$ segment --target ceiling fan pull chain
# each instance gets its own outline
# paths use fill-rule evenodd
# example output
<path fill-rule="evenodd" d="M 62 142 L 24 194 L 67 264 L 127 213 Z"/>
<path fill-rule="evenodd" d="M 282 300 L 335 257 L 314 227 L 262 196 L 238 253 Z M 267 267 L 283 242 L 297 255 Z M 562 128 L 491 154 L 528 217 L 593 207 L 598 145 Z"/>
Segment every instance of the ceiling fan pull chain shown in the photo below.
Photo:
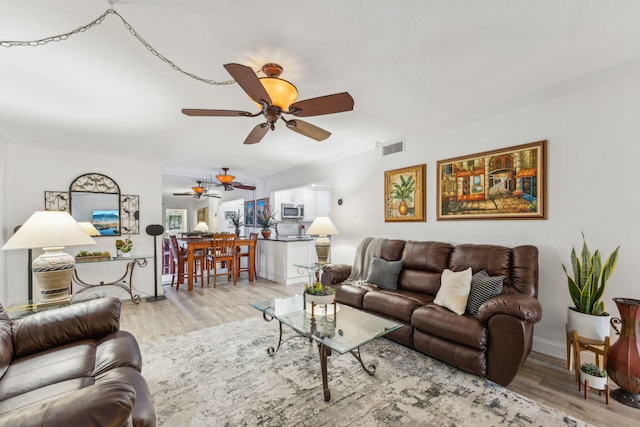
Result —
<path fill-rule="evenodd" d="M 122 21 L 125 27 L 136 39 L 145 46 L 147 50 L 164 62 L 168 64 L 173 69 L 187 76 L 204 83 L 212 85 L 227 85 L 236 83 L 235 80 L 218 81 L 204 78 L 186 71 L 182 69 L 159 52 L 139 35 L 135 30 L 118 12 L 113 9 L 108 9 L 105 13 L 90 23 L 73 30 L 67 33 L 48 37 L 42 39 L 29 41 L 0 41 L 0 46 L 5 48 L 14 47 L 33 47 L 42 46 L 52 42 L 59 42 L 67 39 L 71 36 L 88 30 L 102 23 L 109 14 L 114 14 Z M 259 70 L 254 72 L 258 74 Z"/>

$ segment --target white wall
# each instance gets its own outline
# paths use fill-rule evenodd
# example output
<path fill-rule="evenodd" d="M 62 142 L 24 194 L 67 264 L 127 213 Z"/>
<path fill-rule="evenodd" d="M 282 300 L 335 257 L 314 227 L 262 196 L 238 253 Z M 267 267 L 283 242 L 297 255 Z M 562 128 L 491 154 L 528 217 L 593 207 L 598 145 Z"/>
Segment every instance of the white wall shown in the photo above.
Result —
<path fill-rule="evenodd" d="M 637 197 L 637 188 L 640 153 L 640 127 L 637 120 L 640 107 L 640 64 L 630 64 L 623 68 L 573 81 L 472 117 L 406 135 L 407 151 L 382 158 L 375 148 L 349 158 L 297 169 L 266 182 L 268 192 L 324 179 L 329 181 L 332 189 L 332 219 L 341 234 L 332 238 L 332 260 L 352 264 L 355 248 L 364 236 L 443 241 L 455 243 L 487 243 L 511 246 L 533 244 L 539 248 L 539 299 L 543 308 L 542 321 L 535 326 L 534 350 L 564 358 L 566 307 L 571 304 L 561 263 L 570 263 L 570 251 L 574 244 L 579 250 L 583 230 L 591 249 L 600 249 L 606 256 L 621 244 L 619 261 L 604 297 L 606 309 L 614 316 L 619 314 L 611 298 L 620 296 L 640 299 L 640 289 L 634 264 L 640 257 L 640 222 Z M 436 161 L 536 141 L 548 139 L 548 220 L 436 221 Z M 427 163 L 427 223 L 385 223 L 383 213 L 383 171 Z M 336 203 L 339 198 L 344 199 L 341 207 Z M 333 143 L 340 143 L 334 134 Z"/>
<path fill-rule="evenodd" d="M 1 223 L 2 229 L 0 247 L 12 235 L 14 227 L 23 223 L 35 210 L 44 210 L 44 191 L 67 191 L 72 180 L 83 174 L 93 172 L 107 175 L 117 182 L 123 194 L 140 195 L 139 234 L 132 234 L 130 238 L 134 241 L 133 256 L 153 255 L 153 237 L 146 234 L 145 229 L 149 224 L 162 224 L 161 187 L 161 162 L 155 159 L 129 158 L 116 153 L 93 152 L 49 146 L 44 144 L 27 144 L 20 142 L 9 142 L 6 147 L 6 185 L 1 185 L 6 203 L 6 211 Z M 5 260 L 0 270 L 0 295 L 5 305 L 27 300 L 27 250 L 22 250 L 4 251 Z M 77 268 L 81 278 L 90 283 L 113 281 L 123 275 L 126 262 L 111 262 L 98 265 L 82 265 Z M 154 295 L 153 260 L 149 259 L 148 267 L 137 269 L 132 281 L 137 291 L 142 297 Z M 73 255 L 82 250 L 115 252 L 115 237 L 96 237 L 97 245 L 70 247 L 65 250 Z M 127 299 L 129 295 L 122 289 L 115 287 L 103 287 L 107 294 Z M 39 290 L 34 279 L 34 298 L 39 300 Z M 162 254 L 161 239 L 158 239 L 158 252 Z M 34 250 L 34 258 L 40 254 L 41 250 Z"/>

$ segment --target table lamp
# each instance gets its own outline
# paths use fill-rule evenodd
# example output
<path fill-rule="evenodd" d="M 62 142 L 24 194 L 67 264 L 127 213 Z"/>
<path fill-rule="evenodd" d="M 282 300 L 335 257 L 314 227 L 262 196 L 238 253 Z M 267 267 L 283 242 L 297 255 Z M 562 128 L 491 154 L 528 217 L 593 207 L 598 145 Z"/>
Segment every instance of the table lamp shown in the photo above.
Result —
<path fill-rule="evenodd" d="M 320 236 L 316 240 L 315 244 L 318 260 L 318 264 L 327 264 L 330 252 L 330 242 L 327 236 L 330 235 L 339 234 L 329 217 L 324 216 L 320 216 L 315 218 L 313 222 L 307 231 L 307 234 Z"/>
<path fill-rule="evenodd" d="M 195 226 L 194 231 L 201 232 L 208 232 L 209 230 L 209 228 L 207 223 L 203 221 L 201 221 Z"/>
<path fill-rule="evenodd" d="M 45 252 L 33 261 L 32 270 L 38 281 L 41 291 L 42 298 L 38 306 L 56 305 L 68 302 L 70 298 L 69 287 L 75 268 L 75 258 L 63 252 L 64 247 L 69 246 L 96 244 L 95 240 L 73 219 L 69 213 L 60 211 L 36 211 L 5 244 L 1 250 L 42 248 Z"/>

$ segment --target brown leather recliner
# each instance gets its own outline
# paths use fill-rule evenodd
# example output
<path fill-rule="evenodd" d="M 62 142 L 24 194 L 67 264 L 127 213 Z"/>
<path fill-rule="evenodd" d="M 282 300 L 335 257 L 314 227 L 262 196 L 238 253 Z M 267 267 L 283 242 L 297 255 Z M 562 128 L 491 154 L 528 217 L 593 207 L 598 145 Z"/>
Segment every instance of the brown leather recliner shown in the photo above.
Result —
<path fill-rule="evenodd" d="M 405 326 L 387 336 L 393 340 L 462 369 L 487 378 L 503 386 L 510 383 L 531 350 L 534 324 L 541 319 L 542 309 L 537 299 L 538 283 L 538 251 L 535 246 L 527 245 L 510 248 L 501 246 L 465 244 L 456 246 L 442 242 L 426 242 L 395 240 L 385 240 L 382 245 L 380 257 L 387 261 L 404 260 L 395 291 L 362 284 L 355 286 L 342 283 L 351 274 L 351 265 L 331 264 L 323 267 L 322 284 L 337 287 L 336 298 L 339 302 L 403 322 Z M 477 319 L 467 313 L 459 315 L 432 302 L 440 289 L 442 270 L 461 271 L 471 267 L 473 274 L 484 269 L 491 276 L 504 276 L 502 294 L 485 302 L 479 307 Z"/>
<path fill-rule="evenodd" d="M 0 425 L 15 426 L 131 426 L 149 427 L 157 425 L 150 392 L 141 372 L 142 361 L 137 341 L 129 332 L 119 330 L 120 300 L 113 298 L 100 298 L 45 311 L 14 321 L 10 320 L 4 309 L 0 304 Z"/>

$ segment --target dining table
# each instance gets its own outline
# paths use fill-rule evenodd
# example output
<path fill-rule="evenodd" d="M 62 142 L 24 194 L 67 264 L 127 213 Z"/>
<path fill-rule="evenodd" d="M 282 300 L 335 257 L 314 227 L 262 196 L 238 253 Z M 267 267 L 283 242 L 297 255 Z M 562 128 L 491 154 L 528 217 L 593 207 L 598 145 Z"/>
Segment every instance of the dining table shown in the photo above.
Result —
<path fill-rule="evenodd" d="M 212 238 L 208 237 L 202 238 L 186 237 L 177 239 L 179 246 L 187 252 L 187 265 L 188 263 L 187 279 L 188 291 L 192 291 L 195 274 L 195 253 L 201 250 L 204 251 L 212 246 Z M 236 248 L 240 248 L 247 247 L 249 255 L 248 264 L 249 267 L 248 272 L 250 282 L 254 281 L 256 276 L 255 263 L 256 240 L 253 240 L 248 237 L 240 236 L 235 239 L 234 244 Z M 238 273 L 236 270 L 236 276 Z"/>

